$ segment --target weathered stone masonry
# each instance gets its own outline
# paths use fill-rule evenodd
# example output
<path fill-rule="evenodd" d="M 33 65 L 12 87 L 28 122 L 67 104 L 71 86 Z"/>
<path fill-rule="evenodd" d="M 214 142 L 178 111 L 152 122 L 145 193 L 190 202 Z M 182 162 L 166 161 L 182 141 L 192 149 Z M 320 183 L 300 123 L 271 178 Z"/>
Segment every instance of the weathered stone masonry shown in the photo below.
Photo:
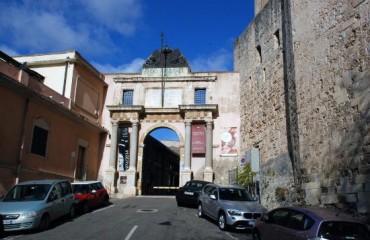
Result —
<path fill-rule="evenodd" d="M 370 213 L 370 138 L 369 134 L 370 80 L 370 63 L 369 0 L 312 1 L 296 0 L 270 0 L 235 43 L 234 52 L 235 69 L 240 72 L 241 84 L 241 152 L 245 151 L 253 147 L 259 146 L 261 166 L 260 178 L 263 202 L 268 206 L 275 206 L 287 204 L 284 198 L 291 202 L 297 200 L 295 193 L 301 187 L 303 191 L 303 203 L 310 205 L 334 205 L 363 213 Z M 275 194 L 277 189 L 282 186 L 287 190 L 283 198 Z"/>

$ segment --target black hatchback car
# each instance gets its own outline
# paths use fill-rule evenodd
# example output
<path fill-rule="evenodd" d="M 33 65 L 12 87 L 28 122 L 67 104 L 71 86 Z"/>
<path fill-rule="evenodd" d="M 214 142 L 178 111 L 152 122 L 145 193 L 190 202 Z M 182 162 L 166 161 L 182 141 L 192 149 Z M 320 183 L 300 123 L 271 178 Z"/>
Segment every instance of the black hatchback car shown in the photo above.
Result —
<path fill-rule="evenodd" d="M 187 182 L 184 186 L 179 188 L 176 194 L 176 201 L 178 206 L 192 206 L 196 207 L 199 194 L 204 186 L 210 182 L 199 180 L 192 180 Z"/>

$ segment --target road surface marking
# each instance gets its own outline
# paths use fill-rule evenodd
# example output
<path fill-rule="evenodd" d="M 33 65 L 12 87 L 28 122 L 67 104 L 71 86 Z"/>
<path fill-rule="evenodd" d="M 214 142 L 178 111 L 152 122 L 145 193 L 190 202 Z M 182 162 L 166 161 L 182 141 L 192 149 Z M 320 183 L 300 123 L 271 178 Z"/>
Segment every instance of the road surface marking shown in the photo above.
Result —
<path fill-rule="evenodd" d="M 131 230 L 127 236 L 126 236 L 124 240 L 129 240 L 134 232 L 138 226 L 136 224 Z"/>
<path fill-rule="evenodd" d="M 114 205 L 110 205 L 110 206 L 104 208 L 98 209 L 92 212 L 92 213 L 96 213 L 107 209 L 113 207 L 114 207 Z"/>

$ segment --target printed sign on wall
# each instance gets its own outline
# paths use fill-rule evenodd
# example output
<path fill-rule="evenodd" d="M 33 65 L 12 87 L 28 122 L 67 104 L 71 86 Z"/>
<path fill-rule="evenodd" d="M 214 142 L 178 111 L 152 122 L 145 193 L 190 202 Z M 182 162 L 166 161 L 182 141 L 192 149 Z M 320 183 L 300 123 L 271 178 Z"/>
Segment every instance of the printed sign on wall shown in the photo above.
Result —
<path fill-rule="evenodd" d="M 221 154 L 225 155 L 232 154 L 237 154 L 237 128 L 235 127 L 230 127 L 228 128 L 223 128 L 221 134 Z"/>
<path fill-rule="evenodd" d="M 118 170 L 121 171 L 126 171 L 129 167 L 129 132 L 128 127 L 119 127 L 118 130 Z"/>

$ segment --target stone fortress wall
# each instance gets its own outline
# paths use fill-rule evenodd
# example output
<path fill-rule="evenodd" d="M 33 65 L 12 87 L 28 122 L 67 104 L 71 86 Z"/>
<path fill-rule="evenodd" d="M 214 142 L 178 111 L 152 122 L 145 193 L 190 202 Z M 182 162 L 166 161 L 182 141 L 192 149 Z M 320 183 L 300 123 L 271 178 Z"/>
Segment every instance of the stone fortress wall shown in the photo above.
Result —
<path fill-rule="evenodd" d="M 241 104 L 241 153 L 253 147 L 259 147 L 261 165 L 259 177 L 263 203 L 270 207 L 295 203 L 324 206 L 333 205 L 363 213 L 370 213 L 370 136 L 369 132 L 370 116 L 370 36 L 369 32 L 370 4 L 369 0 L 329 0 L 325 1 L 285 0 L 270 0 L 256 16 L 254 20 L 238 38 L 234 46 L 234 58 L 235 70 L 240 72 L 241 86 L 240 100 Z"/>

